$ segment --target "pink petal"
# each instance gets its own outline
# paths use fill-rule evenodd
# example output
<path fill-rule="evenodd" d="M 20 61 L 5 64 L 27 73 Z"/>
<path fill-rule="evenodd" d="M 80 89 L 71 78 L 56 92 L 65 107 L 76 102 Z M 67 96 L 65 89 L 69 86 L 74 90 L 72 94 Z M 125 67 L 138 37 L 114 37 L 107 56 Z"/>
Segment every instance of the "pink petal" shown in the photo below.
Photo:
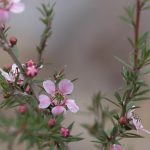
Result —
<path fill-rule="evenodd" d="M 61 82 L 60 80 L 59 87 L 60 92 L 62 92 L 62 94 L 67 95 L 67 94 L 71 94 L 74 88 L 74 87 L 73 83 L 69 80 L 67 79 L 63 79 Z"/>
<path fill-rule="evenodd" d="M 75 113 L 79 111 L 79 108 L 76 104 L 74 100 L 70 99 L 68 99 L 67 101 L 66 99 L 66 104 L 68 108 L 70 111 Z"/>
<path fill-rule="evenodd" d="M 61 114 L 66 112 L 66 109 L 62 106 L 57 106 L 52 109 L 52 114 L 56 116 L 60 115 Z"/>
<path fill-rule="evenodd" d="M 14 13 L 20 13 L 24 11 L 25 7 L 23 3 L 13 3 L 11 7 L 10 6 L 10 11 Z"/>
<path fill-rule="evenodd" d="M 18 3 L 22 0 L 10 0 L 11 3 Z"/>
<path fill-rule="evenodd" d="M 48 107 L 51 103 L 51 102 L 50 98 L 46 95 L 41 95 L 39 96 L 39 100 L 40 104 L 39 102 L 39 108 L 43 109 Z"/>
<path fill-rule="evenodd" d="M 110 150 L 123 150 L 121 146 L 117 144 L 113 144 L 109 149 Z"/>
<path fill-rule="evenodd" d="M 43 82 L 43 86 L 45 90 L 48 94 L 53 95 L 55 94 L 55 85 L 51 80 L 47 80 Z"/>
<path fill-rule="evenodd" d="M 143 126 L 140 120 L 135 118 L 134 119 L 133 117 L 132 122 L 134 126 L 137 130 L 142 129 L 143 129 Z"/>
<path fill-rule="evenodd" d="M 8 21 L 9 16 L 9 12 L 7 10 L 1 9 L 0 10 L 0 23 L 6 23 L 4 22 Z"/>

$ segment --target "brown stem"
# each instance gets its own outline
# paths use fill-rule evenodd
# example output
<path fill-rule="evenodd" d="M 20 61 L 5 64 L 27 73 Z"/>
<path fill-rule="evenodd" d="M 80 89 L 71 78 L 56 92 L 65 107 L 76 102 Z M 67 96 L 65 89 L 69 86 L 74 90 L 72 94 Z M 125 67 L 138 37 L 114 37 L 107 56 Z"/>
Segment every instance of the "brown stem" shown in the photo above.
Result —
<path fill-rule="evenodd" d="M 134 54 L 134 72 L 137 72 L 138 70 L 138 50 L 139 52 L 138 46 L 139 34 L 140 20 L 141 8 L 141 4 L 140 0 L 136 0 L 136 18 L 134 28 L 134 41 L 135 45 Z"/>
<path fill-rule="evenodd" d="M 142 4 L 140 0 L 136 0 L 136 13 L 134 27 L 134 45 L 135 43 L 134 52 L 134 66 L 133 71 L 135 74 L 138 73 L 139 69 L 138 64 L 138 54 L 139 50 L 138 46 L 139 36 L 140 20 L 140 17 L 142 8 Z M 124 109 L 121 115 L 121 116 L 125 116 L 126 112 L 126 106 L 128 102 L 132 97 L 133 96 L 132 94 L 132 90 L 128 90 L 130 91 L 127 91 L 124 103 Z M 119 125 L 117 125 L 116 124 L 116 128 L 117 128 L 115 133 L 112 133 L 114 134 L 110 136 L 112 136 L 112 140 L 115 140 L 117 136 L 118 136 L 122 133 L 120 133 Z M 117 123 L 119 124 L 119 122 Z"/>
<path fill-rule="evenodd" d="M 13 150 L 13 142 L 9 142 L 8 145 L 8 150 Z"/>
<path fill-rule="evenodd" d="M 44 51 L 46 47 L 46 43 L 50 35 L 51 27 L 51 21 L 50 19 L 50 23 L 47 24 L 44 31 L 43 32 L 42 37 L 41 35 L 41 40 L 38 46 L 37 45 L 38 57 L 38 63 L 37 63 L 39 67 L 42 63 L 43 64 L 42 56 Z"/>

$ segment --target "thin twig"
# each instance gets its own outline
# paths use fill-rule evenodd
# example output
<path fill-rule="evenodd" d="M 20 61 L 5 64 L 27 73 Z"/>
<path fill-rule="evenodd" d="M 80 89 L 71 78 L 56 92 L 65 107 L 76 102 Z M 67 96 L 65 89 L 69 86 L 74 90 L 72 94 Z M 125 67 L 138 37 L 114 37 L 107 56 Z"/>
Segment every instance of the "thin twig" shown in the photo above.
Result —
<path fill-rule="evenodd" d="M 138 70 L 138 53 L 139 49 L 138 48 L 139 34 L 140 20 L 141 8 L 141 4 L 140 0 L 136 0 L 136 17 L 134 29 L 134 40 L 135 44 L 134 55 L 134 72 L 136 73 Z"/>

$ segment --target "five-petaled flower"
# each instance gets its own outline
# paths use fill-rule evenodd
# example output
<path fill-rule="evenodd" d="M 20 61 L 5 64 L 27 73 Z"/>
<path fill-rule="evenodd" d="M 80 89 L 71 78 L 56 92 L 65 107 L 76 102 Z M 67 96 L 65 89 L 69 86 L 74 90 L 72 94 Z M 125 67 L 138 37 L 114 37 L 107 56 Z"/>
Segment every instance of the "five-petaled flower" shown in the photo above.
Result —
<path fill-rule="evenodd" d="M 79 109 L 80 108 L 76 105 L 75 100 L 71 99 L 68 99 L 67 96 L 71 94 L 74 88 L 74 87 L 73 83 L 69 80 L 68 79 L 64 79 L 60 81 L 58 85 L 57 85 L 53 82 L 51 80 L 47 80 L 43 82 L 43 86 L 45 90 L 49 95 L 50 96 L 44 95 L 46 94 L 39 95 L 39 108 L 44 109 L 49 107 L 49 105 L 52 109 L 51 111 L 53 115 L 57 115 L 56 116 L 66 112 L 66 108 L 70 110 L 72 112 L 76 113 Z"/>
<path fill-rule="evenodd" d="M 22 0 L 0 0 L 0 23 L 4 23 L 8 20 L 9 16 L 9 12 L 18 13 L 22 13 L 20 12 L 24 11 L 24 4 L 20 2 Z"/>
<path fill-rule="evenodd" d="M 150 134 L 150 131 L 149 131 L 145 129 L 144 128 L 142 124 L 141 120 L 138 116 L 134 114 L 135 109 L 130 109 L 132 110 L 129 110 L 126 116 L 129 122 L 129 124 L 134 128 L 132 129 L 144 131 L 145 132 L 149 134 Z"/>
<path fill-rule="evenodd" d="M 123 150 L 121 146 L 122 145 L 114 144 L 113 145 L 112 144 L 108 150 Z"/>

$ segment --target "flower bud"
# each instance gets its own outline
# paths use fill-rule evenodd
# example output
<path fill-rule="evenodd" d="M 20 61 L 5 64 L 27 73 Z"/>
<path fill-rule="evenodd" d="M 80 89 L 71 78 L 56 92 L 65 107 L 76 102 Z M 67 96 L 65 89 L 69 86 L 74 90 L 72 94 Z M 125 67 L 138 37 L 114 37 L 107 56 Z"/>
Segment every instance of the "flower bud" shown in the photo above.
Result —
<path fill-rule="evenodd" d="M 26 66 L 28 67 L 32 67 L 35 63 L 32 61 L 34 60 L 30 60 L 26 62 Z"/>
<path fill-rule="evenodd" d="M 3 31 L 5 30 L 5 24 L 1 23 L 0 26 L 0 30 Z"/>
<path fill-rule="evenodd" d="M 25 88 L 25 92 L 28 93 L 30 93 L 30 86 L 28 84 Z"/>
<path fill-rule="evenodd" d="M 26 75 L 29 77 L 35 77 L 38 73 L 38 68 L 34 67 L 36 66 L 30 66 L 32 67 L 27 67 L 26 70 Z"/>
<path fill-rule="evenodd" d="M 66 138 L 70 135 L 69 129 L 62 127 L 61 126 L 60 133 L 61 135 Z"/>
<path fill-rule="evenodd" d="M 56 120 L 53 118 L 51 118 L 48 122 L 48 126 L 50 127 L 54 127 L 56 123 Z"/>
<path fill-rule="evenodd" d="M 11 45 L 12 46 L 13 46 L 17 44 L 17 38 L 13 36 L 12 37 L 11 36 L 9 40 Z"/>
<path fill-rule="evenodd" d="M 121 118 L 120 116 L 119 122 L 121 125 L 125 125 L 127 122 L 127 121 L 126 117 L 122 116 Z"/>
<path fill-rule="evenodd" d="M 25 105 L 20 105 L 18 108 L 18 112 L 22 114 L 24 114 L 26 112 L 27 108 Z"/>

